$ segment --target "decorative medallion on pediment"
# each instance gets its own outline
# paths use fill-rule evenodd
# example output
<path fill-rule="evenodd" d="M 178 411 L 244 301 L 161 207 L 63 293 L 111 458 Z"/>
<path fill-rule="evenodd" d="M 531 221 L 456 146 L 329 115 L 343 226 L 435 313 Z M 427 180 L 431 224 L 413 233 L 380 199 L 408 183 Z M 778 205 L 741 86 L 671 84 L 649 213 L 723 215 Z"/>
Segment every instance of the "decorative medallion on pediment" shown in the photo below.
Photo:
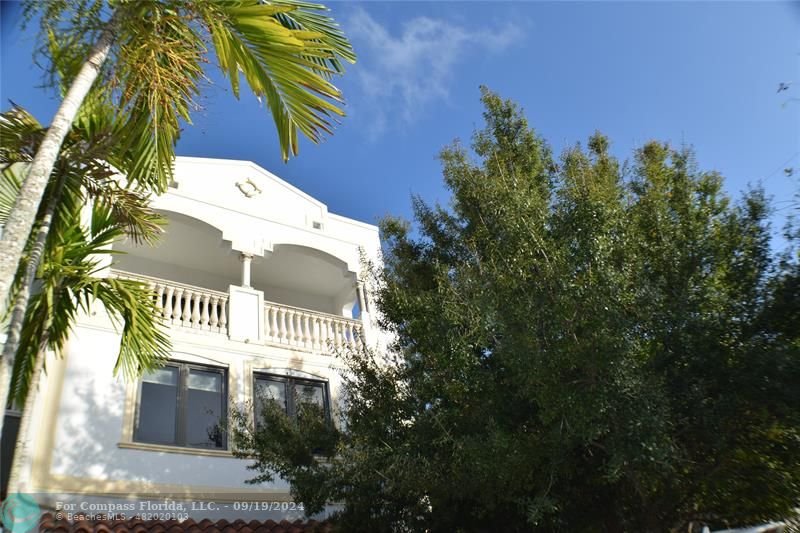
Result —
<path fill-rule="evenodd" d="M 236 182 L 236 186 L 243 195 L 247 198 L 252 198 L 262 193 L 262 191 L 256 184 L 252 179 L 248 178 L 242 182 Z"/>

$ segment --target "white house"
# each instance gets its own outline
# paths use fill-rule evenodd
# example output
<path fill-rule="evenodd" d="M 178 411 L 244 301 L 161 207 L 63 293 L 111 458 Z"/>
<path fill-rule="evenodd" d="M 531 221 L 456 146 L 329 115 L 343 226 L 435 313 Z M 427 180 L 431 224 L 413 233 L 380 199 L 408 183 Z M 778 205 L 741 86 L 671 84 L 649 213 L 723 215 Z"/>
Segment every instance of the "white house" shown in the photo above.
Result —
<path fill-rule="evenodd" d="M 101 308 L 81 317 L 61 358 L 49 358 L 27 440 L 27 460 L 20 471 L 19 491 L 34 494 L 44 508 L 97 512 L 122 509 L 130 517 L 132 504 L 156 510 L 166 502 L 194 518 L 303 517 L 284 482 L 255 486 L 244 483 L 255 474 L 246 469 L 248 461 L 233 457 L 225 435 L 214 429 L 230 402 L 244 404 L 261 387 L 282 401 L 291 416 L 296 393 L 308 396 L 328 410 L 336 409 L 339 385 L 338 363 L 330 348 L 377 342 L 377 330 L 370 321 L 370 304 L 362 283 L 362 260 L 380 261 L 377 227 L 327 212 L 327 206 L 251 162 L 183 157 L 177 158 L 175 180 L 167 193 L 154 199 L 154 205 L 170 222 L 158 247 L 139 247 L 124 242 L 114 247 L 126 253 L 115 257 L 105 274 L 144 280 L 151 285 L 174 347 L 169 365 L 133 383 L 112 377 L 120 336 Z"/>

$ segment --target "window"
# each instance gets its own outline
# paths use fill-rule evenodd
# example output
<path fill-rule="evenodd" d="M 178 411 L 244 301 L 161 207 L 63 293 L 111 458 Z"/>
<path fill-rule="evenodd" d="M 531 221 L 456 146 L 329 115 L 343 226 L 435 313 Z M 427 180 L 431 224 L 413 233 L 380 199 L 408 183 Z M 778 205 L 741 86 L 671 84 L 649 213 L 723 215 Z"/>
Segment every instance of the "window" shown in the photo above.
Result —
<path fill-rule="evenodd" d="M 143 376 L 139 393 L 139 403 L 133 439 L 138 442 L 182 446 L 209 449 L 226 449 L 226 444 L 222 424 L 226 410 L 226 373 L 224 369 L 185 363 L 171 363 Z"/>
<path fill-rule="evenodd" d="M 255 374 L 254 379 L 254 411 L 255 419 L 257 426 L 261 421 L 261 413 L 265 402 L 275 402 L 291 417 L 297 417 L 303 404 L 318 405 L 322 410 L 326 419 L 330 419 L 328 386 L 327 382 L 302 378 L 264 374 Z"/>

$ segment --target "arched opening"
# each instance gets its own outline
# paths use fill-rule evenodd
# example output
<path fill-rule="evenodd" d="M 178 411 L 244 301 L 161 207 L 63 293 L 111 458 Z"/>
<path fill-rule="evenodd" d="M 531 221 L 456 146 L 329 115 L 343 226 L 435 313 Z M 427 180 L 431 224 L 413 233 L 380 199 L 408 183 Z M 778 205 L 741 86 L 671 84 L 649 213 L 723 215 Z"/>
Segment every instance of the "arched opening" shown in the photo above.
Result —
<path fill-rule="evenodd" d="M 242 264 L 239 251 L 232 249 L 230 242 L 224 240 L 221 230 L 196 218 L 172 211 L 160 211 L 169 222 L 161 239 L 156 246 L 136 245 L 128 240 L 115 243 L 113 249 L 123 253 L 114 256 L 113 270 L 227 293 L 230 285 L 238 286 L 242 284 Z M 263 291 L 265 301 L 350 318 L 357 312 L 356 274 L 349 270 L 346 262 L 328 253 L 306 246 L 294 244 L 276 244 L 271 252 L 266 252 L 264 257 L 254 256 L 251 265 L 251 287 Z"/>
<path fill-rule="evenodd" d="M 265 300 L 301 308 L 348 317 L 352 317 L 354 307 L 356 300 L 356 274 L 349 271 L 345 262 L 325 252 L 304 246 L 289 244 L 278 244 L 263 258 L 255 257 L 252 266 L 252 283 L 255 288 L 263 291 Z"/>
<path fill-rule="evenodd" d="M 114 256 L 114 269 L 195 286 L 226 292 L 230 284 L 237 285 L 241 283 L 241 264 L 238 258 L 239 253 L 231 248 L 230 242 L 224 241 L 220 230 L 200 220 L 180 213 L 160 211 L 169 221 L 164 234 L 156 246 L 138 246 L 129 241 L 122 241 L 115 244 L 112 248 L 125 253 Z"/>

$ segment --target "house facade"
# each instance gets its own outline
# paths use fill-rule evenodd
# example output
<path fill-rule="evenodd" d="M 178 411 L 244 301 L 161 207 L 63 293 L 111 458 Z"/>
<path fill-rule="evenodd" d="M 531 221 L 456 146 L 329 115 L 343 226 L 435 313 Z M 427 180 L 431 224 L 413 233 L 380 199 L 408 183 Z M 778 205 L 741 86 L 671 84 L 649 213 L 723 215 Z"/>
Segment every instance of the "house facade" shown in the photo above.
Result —
<path fill-rule="evenodd" d="M 302 518 L 302 502 L 293 502 L 286 483 L 246 484 L 255 473 L 246 469 L 249 461 L 233 457 L 226 433 L 219 430 L 231 404 L 252 408 L 254 398 L 265 392 L 293 415 L 299 401 L 313 401 L 334 417 L 339 405 L 339 363 L 335 351 L 379 343 L 362 272 L 364 261 L 380 262 L 377 227 L 330 213 L 325 205 L 255 164 L 241 161 L 178 157 L 174 182 L 166 193 L 153 199 L 153 206 L 169 220 L 165 235 L 155 248 L 122 242 L 113 247 L 123 253 L 109 258 L 102 275 L 142 280 L 153 289 L 154 300 L 173 344 L 170 363 L 134 382 L 112 376 L 121 334 L 99 305 L 80 318 L 61 358 L 50 355 L 36 404 L 16 491 L 32 494 L 42 508 L 56 511 L 122 514 L 175 514 L 175 518 Z"/>

